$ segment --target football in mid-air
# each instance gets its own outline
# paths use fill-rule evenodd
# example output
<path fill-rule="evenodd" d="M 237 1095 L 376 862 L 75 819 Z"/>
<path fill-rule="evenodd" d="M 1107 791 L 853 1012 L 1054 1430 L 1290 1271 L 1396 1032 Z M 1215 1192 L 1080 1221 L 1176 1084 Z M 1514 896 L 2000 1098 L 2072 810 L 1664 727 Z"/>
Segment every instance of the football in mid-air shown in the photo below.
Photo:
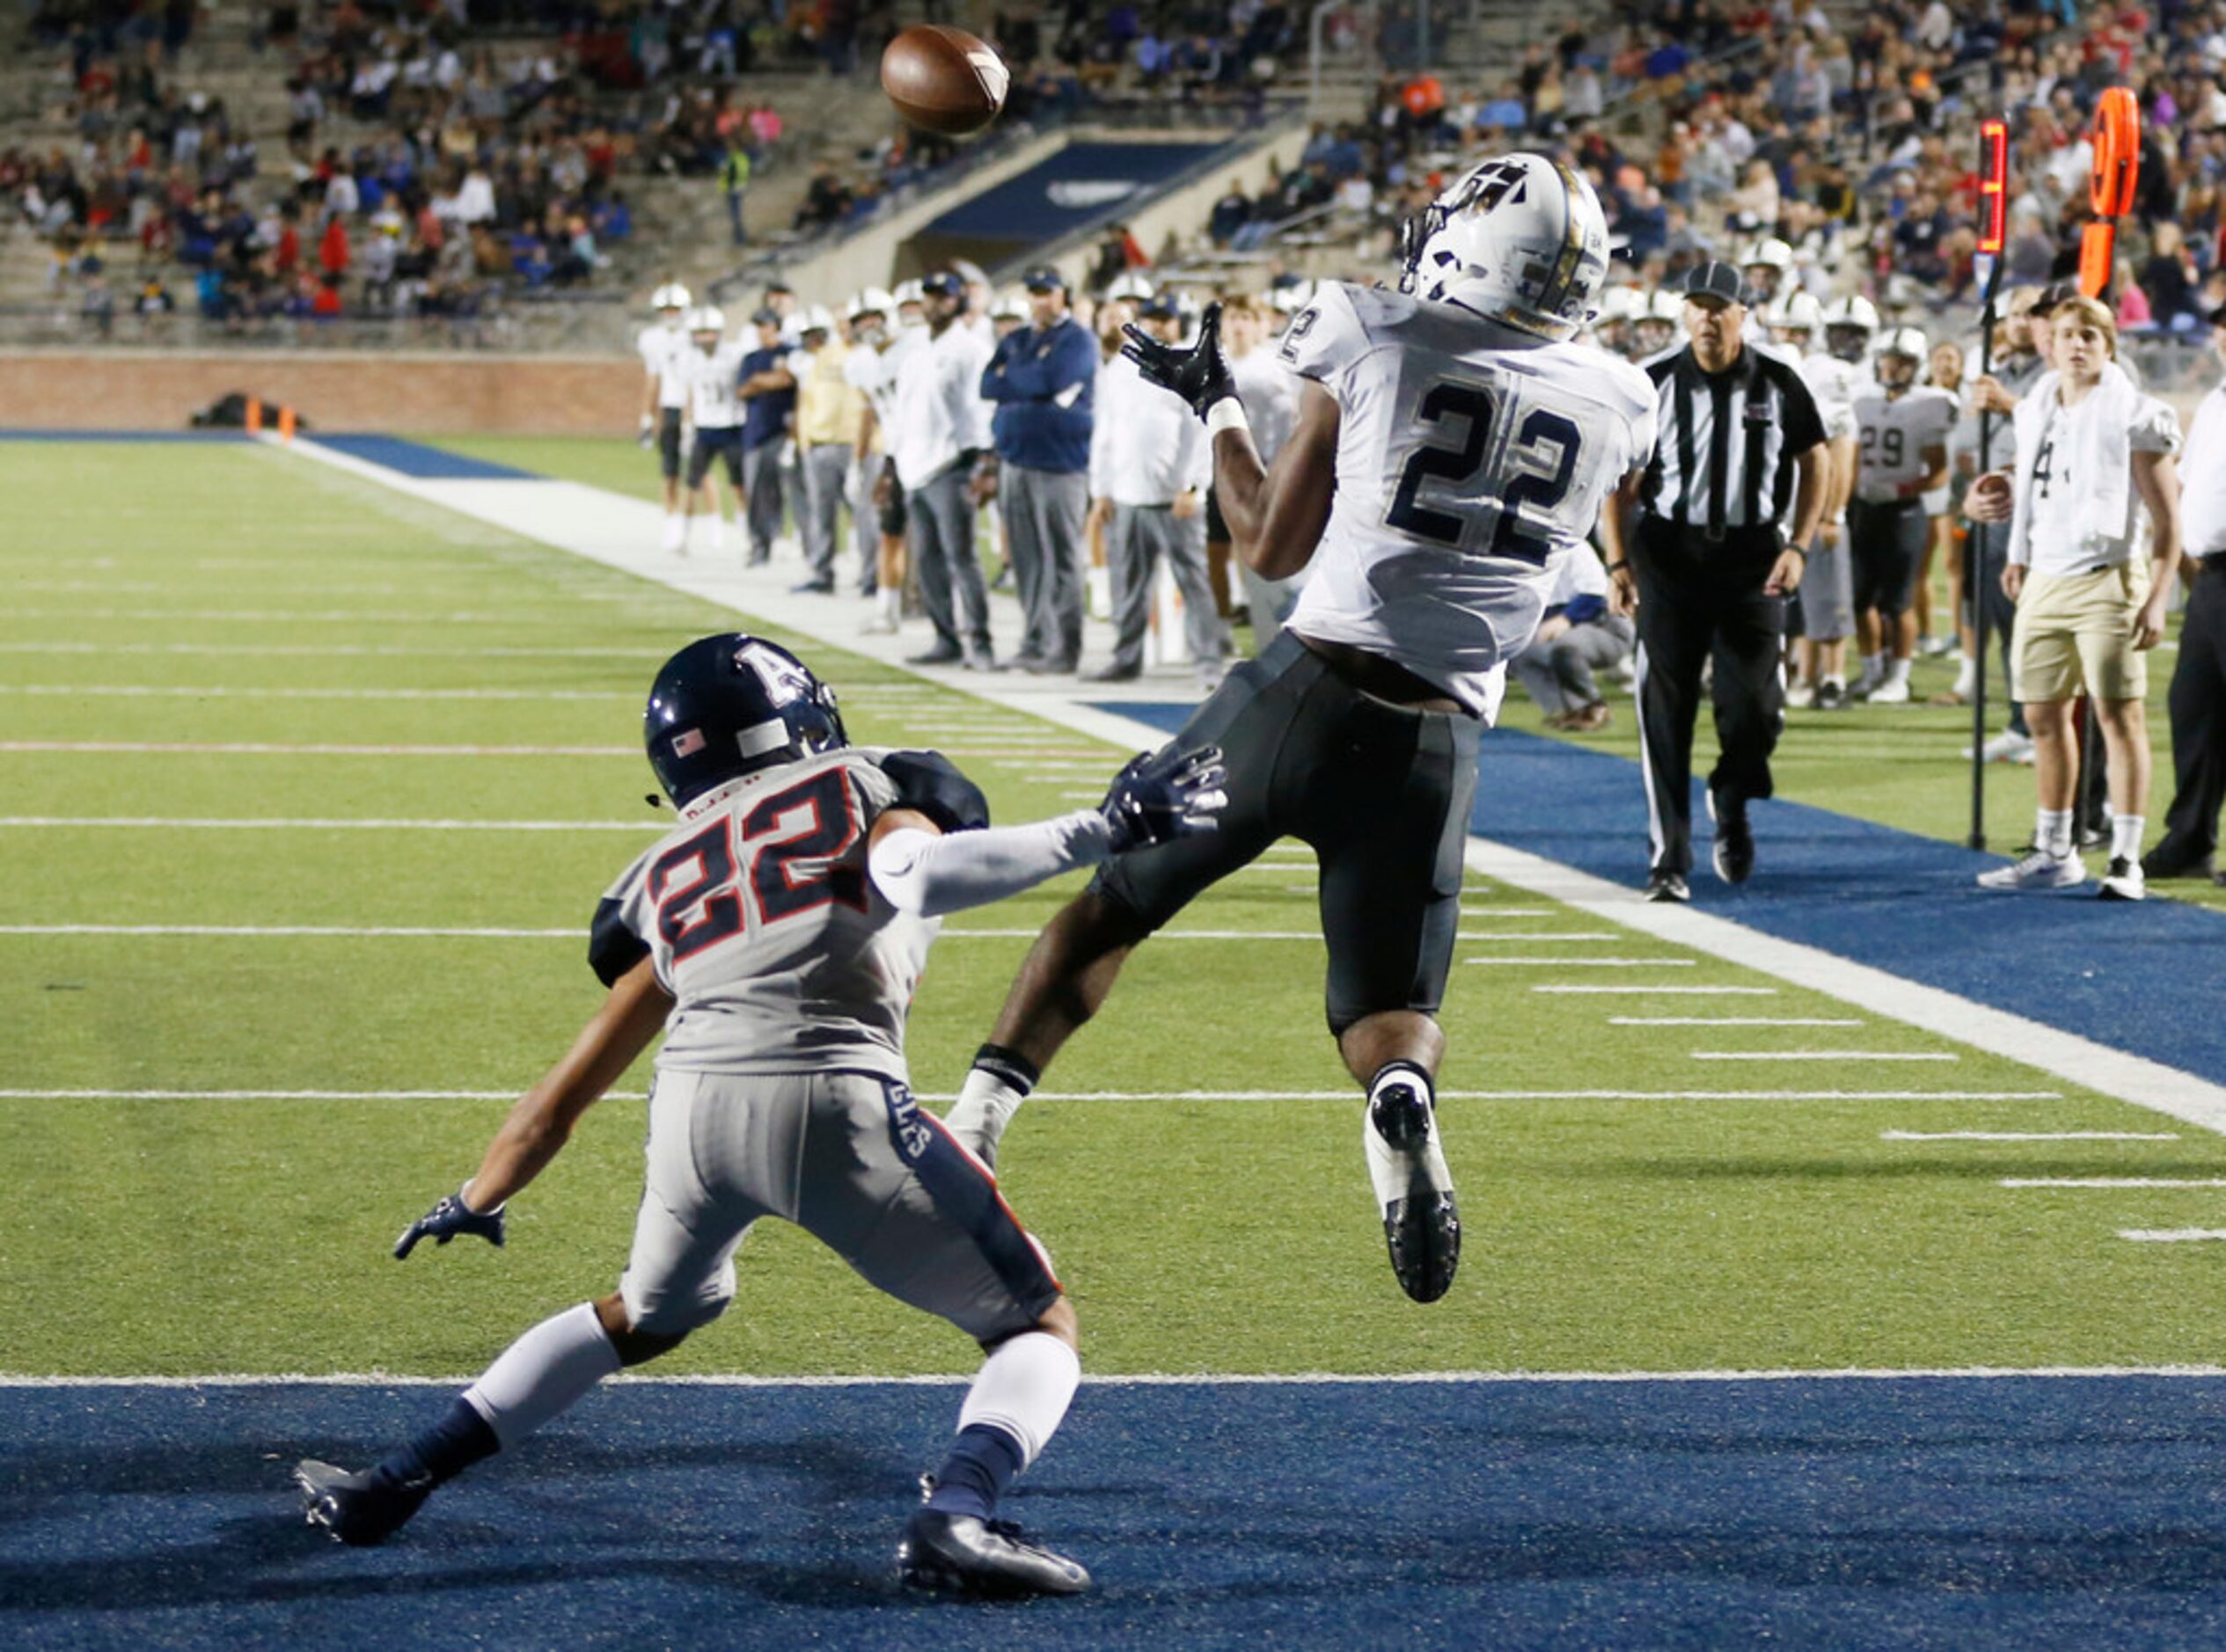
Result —
<path fill-rule="evenodd" d="M 982 130 L 994 121 L 1002 109 L 1009 83 L 1009 71 L 996 52 L 977 36 L 941 24 L 907 27 L 890 40 L 881 61 L 881 81 L 884 92 L 909 122 L 923 129 L 947 135 L 964 135 Z"/>

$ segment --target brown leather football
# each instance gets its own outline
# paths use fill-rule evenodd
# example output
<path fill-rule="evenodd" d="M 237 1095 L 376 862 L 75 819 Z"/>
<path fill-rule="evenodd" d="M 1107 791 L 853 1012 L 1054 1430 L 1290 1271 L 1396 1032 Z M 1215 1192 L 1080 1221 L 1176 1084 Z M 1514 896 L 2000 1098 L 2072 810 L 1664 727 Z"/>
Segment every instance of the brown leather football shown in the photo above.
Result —
<path fill-rule="evenodd" d="M 963 30 L 939 25 L 920 25 L 905 29 L 891 40 L 880 62 L 882 91 L 909 122 L 919 128 L 946 135 L 963 135 L 979 131 L 992 122 L 1002 109 L 1009 81 L 1008 70 L 995 51 L 977 37 Z"/>

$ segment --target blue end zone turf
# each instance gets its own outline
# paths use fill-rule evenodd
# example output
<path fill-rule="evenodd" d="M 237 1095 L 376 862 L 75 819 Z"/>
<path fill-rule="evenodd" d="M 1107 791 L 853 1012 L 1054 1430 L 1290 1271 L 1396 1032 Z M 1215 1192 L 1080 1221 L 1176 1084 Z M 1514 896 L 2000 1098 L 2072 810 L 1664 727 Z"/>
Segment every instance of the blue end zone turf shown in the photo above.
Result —
<path fill-rule="evenodd" d="M 325 447 L 415 479 L 544 479 L 534 473 L 516 467 L 470 457 L 421 443 L 380 434 L 330 434 L 313 432 L 312 438 Z"/>
<path fill-rule="evenodd" d="M 1486 1647 L 2213 1645 L 2226 1614 L 2226 1505 L 2215 1494 L 2226 1382 L 2210 1378 L 2009 1378 L 1699 1382 L 1085 1386 L 1070 1422 L 1006 1509 L 1095 1571 L 1093 1596 L 1002 1609 L 912 1601 L 893 1590 L 891 1553 L 919 1468 L 941 1454 L 960 1395 L 956 1385 L 741 1389 L 643 1384 L 604 1390 L 534 1440 L 472 1471 L 384 1548 L 344 1550 L 302 1524 L 287 1473 L 304 1454 L 357 1466 L 447 1402 L 442 1388 L 16 1389 L 0 1392 L 0 1619 L 17 1645 L 1004 1646 L 1019 1634 L 1065 1647 L 1264 1645 Z"/>
<path fill-rule="evenodd" d="M 1745 887 L 1726 887 L 1707 870 L 1711 831 L 1695 779 L 1694 903 L 1751 928 L 1988 1005 L 2215 1081 L 2226 1079 L 2226 1017 L 2216 1012 L 2216 984 L 2226 978 L 2226 915 L 2163 898 L 2138 903 L 2102 903 L 2092 892 L 2024 896 L 1980 891 L 1973 879 L 2003 859 L 1805 805 L 1768 800 L 1751 806 L 1758 870 Z M 1540 736 L 1496 729 L 1487 736 L 1471 830 L 1482 837 L 1635 888 L 1643 886 L 1649 859 L 1646 808 L 1636 762 Z M 1192 708 L 1162 703 L 1118 703 L 1096 707 L 1175 731 Z"/>

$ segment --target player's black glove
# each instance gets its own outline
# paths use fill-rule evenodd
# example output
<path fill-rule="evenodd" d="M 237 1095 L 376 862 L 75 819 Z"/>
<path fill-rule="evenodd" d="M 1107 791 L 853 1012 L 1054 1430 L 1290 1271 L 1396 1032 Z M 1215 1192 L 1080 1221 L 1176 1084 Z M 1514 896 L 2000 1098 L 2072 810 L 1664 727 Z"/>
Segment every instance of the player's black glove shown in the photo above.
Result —
<path fill-rule="evenodd" d="M 1161 844 L 1193 833 L 1218 830 L 1218 816 L 1228 800 L 1222 788 L 1226 774 L 1219 746 L 1187 752 L 1171 747 L 1156 754 L 1140 753 L 1118 773 L 1100 808 L 1110 829 L 1109 852 L 1117 855 L 1134 849 Z"/>
<path fill-rule="evenodd" d="M 1203 420 L 1216 402 L 1236 396 L 1235 388 L 1221 350 L 1219 335 L 1221 308 L 1217 302 L 1205 309 L 1196 344 L 1187 348 L 1158 340 L 1132 324 L 1125 325 L 1122 355 L 1134 363 L 1146 381 L 1175 392 Z"/>
<path fill-rule="evenodd" d="M 392 1252 L 397 1260 L 405 1260 L 421 1239 L 433 1238 L 438 1246 L 444 1246 L 460 1233 L 476 1234 L 500 1248 L 504 1243 L 505 1226 L 502 1206 L 487 1212 L 474 1211 L 464 1201 L 462 1191 L 443 1197 L 424 1216 L 414 1222 L 399 1237 Z"/>

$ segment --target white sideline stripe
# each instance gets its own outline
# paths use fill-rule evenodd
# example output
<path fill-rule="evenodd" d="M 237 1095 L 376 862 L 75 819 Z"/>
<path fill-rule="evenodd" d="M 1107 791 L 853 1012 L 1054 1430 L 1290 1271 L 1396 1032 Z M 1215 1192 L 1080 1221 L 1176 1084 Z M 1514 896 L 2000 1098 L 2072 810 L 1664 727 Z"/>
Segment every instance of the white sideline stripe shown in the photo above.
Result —
<path fill-rule="evenodd" d="M 1558 909 L 1541 907 L 1498 907 L 1463 905 L 1459 910 L 1463 917 L 1512 918 L 1517 917 L 1530 918 L 1560 916 Z M 1311 893 L 1314 886 L 1293 886 Z"/>
<path fill-rule="evenodd" d="M 1924 1132 L 1889 1129 L 1881 1132 L 1880 1140 L 1909 1142 L 1968 1141 L 2017 1143 L 2077 1141 L 2176 1141 L 2181 1139 L 2179 1132 L 2066 1131 L 2041 1132 L 1966 1130 Z"/>
<path fill-rule="evenodd" d="M 2226 1085 L 1812 947 L 1768 936 L 1706 911 L 1644 902 L 1640 892 L 1512 847 L 1471 837 L 1465 855 L 1468 868 L 1509 888 L 1576 907 L 1592 916 L 1693 949 L 2105 1094 L 2214 1131 L 2226 1133 Z M 312 439 L 297 439 L 290 452 L 297 458 L 326 464 L 404 493 L 695 597 L 765 616 L 832 647 L 860 651 L 853 614 L 780 594 L 785 568 L 752 581 L 736 570 L 651 553 L 659 517 L 655 506 L 579 485 L 437 481 L 407 478 L 326 449 Z M 975 674 L 911 672 L 912 679 L 1049 721 L 1128 750 L 1163 744 L 1164 730 L 1042 689 L 1007 684 Z"/>
<path fill-rule="evenodd" d="M 1646 1017 L 1609 1016 L 1608 1025 L 1636 1027 L 1857 1027 L 1864 1024 L 1858 1020 L 1804 1017 L 1781 1018 L 1761 1017 Z"/>
<path fill-rule="evenodd" d="M 443 757 L 641 757 L 639 745 L 346 744 L 337 743 L 0 741 L 0 753 L 253 755 L 382 757 L 407 756 Z"/>
<path fill-rule="evenodd" d="M 478 831 L 660 832 L 670 830 L 672 822 L 651 818 L 638 822 L 364 819 L 306 818 L 193 818 L 0 816 L 0 829 L 312 830 Z"/>
<path fill-rule="evenodd" d="M 2118 1230 L 2116 1237 L 2125 1240 L 2138 1242 L 2164 1243 L 2199 1242 L 2226 1240 L 2226 1230 L 2191 1228 L 2162 1230 L 2128 1229 Z"/>
<path fill-rule="evenodd" d="M 1814 947 L 1770 936 L 1706 912 L 1645 902 L 1639 892 L 1512 847 L 1471 838 L 1467 857 L 1470 868 L 1533 894 L 1566 903 L 1588 915 L 1626 925 L 1664 942 L 1684 946 L 1860 1009 L 2106 1095 L 2215 1132 L 2226 1133 L 2226 1087 L 2208 1079 Z"/>
<path fill-rule="evenodd" d="M 406 926 L 143 925 L 0 925 L 0 935 L 116 937 L 194 936 L 238 938 L 329 937 L 333 938 L 582 939 L 586 932 L 581 928 Z M 1319 931 L 1183 930 L 1159 932 L 1157 940 L 1221 940 L 1321 941 Z M 955 927 L 941 932 L 948 939 L 1036 939 L 1040 928 L 993 928 Z M 1490 940 L 1506 937 L 1461 936 L 1463 940 Z"/>
<path fill-rule="evenodd" d="M 1085 1386 L 1456 1385 L 1699 1384 L 1818 1382 L 2094 1380 L 2140 1378 L 2213 1379 L 2226 1377 L 2226 1365 L 2179 1365 L 1891 1368 L 1779 1368 L 1669 1371 L 1438 1371 L 1416 1372 L 1169 1373 L 1085 1373 Z M 0 1389 L 73 1389 L 316 1386 L 333 1387 L 449 1387 L 469 1384 L 479 1372 L 430 1376 L 368 1373 L 246 1373 L 121 1376 L 0 1374 Z M 935 1374 L 769 1376 L 709 1373 L 677 1376 L 620 1373 L 604 1380 L 624 1385 L 707 1387 L 831 1389 L 877 1386 L 963 1386 L 975 1381 L 977 1371 Z M 2127 1232 L 2122 1237 L 2226 1237 L 2192 1229 L 2180 1235 Z"/>
<path fill-rule="evenodd" d="M 1695 1050 L 1689 1053 L 1692 1059 L 1702 1061 L 1895 1062 L 1955 1062 L 1961 1058 L 1954 1052 L 1904 1052 L 1834 1049 L 1779 1051 L 1731 1051 Z"/>
<path fill-rule="evenodd" d="M 2090 1178 L 2004 1178 L 1997 1185 L 2009 1189 L 2039 1189 L 2046 1188 L 2104 1190 L 2142 1189 L 2204 1189 L 2226 1188 L 2226 1178 L 2187 1178 L 2095 1177 Z"/>
<path fill-rule="evenodd" d="M 1777 996 L 1778 988 L 1739 985 L 1706 986 L 1564 983 L 1542 983 L 1531 986 L 1530 991 L 1549 994 L 1585 994 L 1708 996 Z"/>
<path fill-rule="evenodd" d="M 82 698 L 88 696 L 122 697 L 282 698 L 287 699 L 611 701 L 638 701 L 641 696 L 636 692 L 543 688 L 526 689 L 466 688 L 260 687 L 91 684 L 0 684 L 0 694 Z"/>
<path fill-rule="evenodd" d="M 2063 1099 L 2055 1091 L 1763 1090 L 1446 1090 L 1437 1093 L 1440 1100 L 1508 1101 L 1576 1100 L 1647 1101 L 2044 1101 Z M 58 1089 L 0 1088 L 0 1100 L 140 1100 L 490 1101 L 515 1100 L 518 1091 L 423 1090 L 390 1091 L 297 1090 Z M 1349 1103 L 1360 1099 L 1357 1089 L 1305 1091 L 1034 1092 L 1036 1099 L 1066 1102 L 1270 1101 L 1296 1100 Z M 919 1093 L 918 1100 L 934 1103 L 953 1102 L 956 1093 Z M 605 1099 L 623 1100 L 646 1100 L 646 1092 L 611 1091 Z"/>
<path fill-rule="evenodd" d="M 1461 961 L 1468 965 L 1541 965 L 1552 968 L 1594 967 L 1614 968 L 1694 967 L 1695 961 L 1689 959 L 1666 958 L 1624 958 L 1619 957 L 1573 958 L 1540 954 L 1527 957 L 1470 957 Z"/>

